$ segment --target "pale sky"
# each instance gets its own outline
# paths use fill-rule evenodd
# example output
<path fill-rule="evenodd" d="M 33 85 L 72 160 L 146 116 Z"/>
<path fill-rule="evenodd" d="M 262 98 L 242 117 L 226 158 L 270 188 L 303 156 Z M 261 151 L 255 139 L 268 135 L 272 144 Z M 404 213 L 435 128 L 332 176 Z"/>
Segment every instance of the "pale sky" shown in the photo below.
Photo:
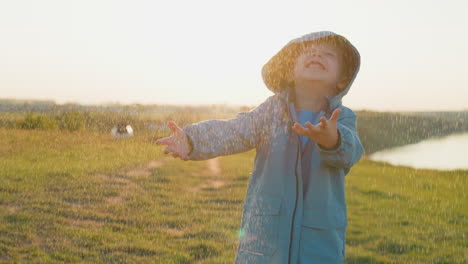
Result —
<path fill-rule="evenodd" d="M 273 93 L 266 88 L 261 77 L 261 67 L 290 40 L 314 31 L 329 30 L 347 37 L 359 50 L 362 62 L 360 72 L 343 103 L 354 110 L 368 109 L 381 111 L 418 110 L 468 110 L 468 1 L 454 1 L 402 0 L 384 1 L 370 0 L 336 1 L 210 0 L 163 1 L 41 0 L 6 0 L 0 2 L 0 98 L 51 99 L 59 103 L 72 102 L 91 104 L 110 102 L 133 103 L 258 105 Z"/>

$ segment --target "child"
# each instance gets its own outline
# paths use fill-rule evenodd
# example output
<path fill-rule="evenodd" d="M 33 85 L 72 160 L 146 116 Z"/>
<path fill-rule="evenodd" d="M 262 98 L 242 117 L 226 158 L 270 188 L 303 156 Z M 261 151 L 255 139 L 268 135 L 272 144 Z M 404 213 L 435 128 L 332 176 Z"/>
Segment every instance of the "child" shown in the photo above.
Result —
<path fill-rule="evenodd" d="M 239 113 L 236 118 L 224 120 L 207 120 L 180 128 L 172 121 L 167 122 L 174 135 L 158 140 L 157 144 L 166 144 L 165 153 L 173 152 L 172 156 L 187 160 L 204 160 L 246 151 L 256 147 L 254 167 L 250 176 L 242 217 L 240 237 L 235 263 L 322 263 L 343 263 L 345 258 L 345 233 L 347 225 L 347 209 L 345 199 L 345 177 L 353 165 L 358 162 L 364 151 L 356 130 L 356 115 L 348 108 L 342 105 L 342 97 L 347 94 L 359 70 L 360 56 L 356 48 L 344 37 L 329 31 L 322 31 L 308 34 L 288 42 L 262 69 L 262 77 L 267 87 L 275 93 L 253 110 Z"/>

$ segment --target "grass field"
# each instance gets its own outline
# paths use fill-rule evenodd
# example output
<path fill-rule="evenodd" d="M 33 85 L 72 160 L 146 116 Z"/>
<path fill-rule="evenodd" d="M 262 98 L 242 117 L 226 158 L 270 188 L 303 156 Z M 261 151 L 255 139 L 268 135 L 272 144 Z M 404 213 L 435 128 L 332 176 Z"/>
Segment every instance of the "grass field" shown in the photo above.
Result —
<path fill-rule="evenodd" d="M 206 161 L 183 161 L 163 154 L 163 146 L 154 145 L 152 136 L 146 135 L 123 139 L 112 139 L 110 135 L 85 132 L 71 133 L 56 131 L 36 131 L 0 129 L 0 263 L 233 263 L 236 249 L 244 196 L 252 167 L 255 150 L 235 155 L 220 157 Z M 363 159 L 347 174 L 346 190 L 349 218 L 346 243 L 347 263 L 468 263 L 468 170 L 448 171 L 420 170 L 374 162 Z"/>

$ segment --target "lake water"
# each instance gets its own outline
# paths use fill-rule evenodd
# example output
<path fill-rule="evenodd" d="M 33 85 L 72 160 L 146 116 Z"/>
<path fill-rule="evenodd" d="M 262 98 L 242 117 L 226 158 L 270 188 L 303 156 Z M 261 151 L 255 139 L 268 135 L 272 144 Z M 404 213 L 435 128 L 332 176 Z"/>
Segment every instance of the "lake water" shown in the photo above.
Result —
<path fill-rule="evenodd" d="M 399 165 L 410 166 L 416 168 L 443 169 L 443 170 L 460 169 L 468 169 L 468 133 L 461 134 L 456 134 L 448 136 L 442 138 L 430 139 L 417 143 L 389 149 L 377 152 L 368 157 L 372 160 L 388 162 L 395 165 Z"/>

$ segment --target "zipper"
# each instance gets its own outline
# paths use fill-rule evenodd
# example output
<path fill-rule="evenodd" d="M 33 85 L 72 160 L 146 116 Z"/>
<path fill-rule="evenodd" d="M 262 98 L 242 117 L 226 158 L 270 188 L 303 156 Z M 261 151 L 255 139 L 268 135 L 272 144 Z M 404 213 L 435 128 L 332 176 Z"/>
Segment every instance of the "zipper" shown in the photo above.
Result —
<path fill-rule="evenodd" d="M 299 158 L 299 151 L 301 151 L 301 146 L 300 135 L 296 133 L 297 142 L 296 159 L 294 171 L 295 181 L 295 200 L 293 212 L 292 221 L 290 232 L 290 239 L 288 257 L 288 263 L 291 263 L 291 252 L 294 232 L 295 216 L 297 207 L 298 191 L 298 185 L 297 166 Z M 295 121 L 293 112 L 291 113 L 289 101 L 289 93 L 287 93 L 286 98 L 280 95 L 279 96 L 285 104 L 290 118 L 293 122 L 292 121 L 293 125 Z M 292 124 L 290 123 L 289 122 L 288 126 Z M 302 177 L 302 175 L 299 176 Z"/>
<path fill-rule="evenodd" d="M 298 158 L 299 149 L 298 147 L 298 149 L 296 152 L 296 156 L 295 171 L 294 176 L 295 174 L 295 185 L 296 189 L 295 194 L 295 201 L 293 213 L 291 228 L 290 233 L 290 242 L 289 246 L 288 263 L 290 263 L 291 259 L 291 250 L 293 242 L 294 227 L 295 221 L 295 217 L 297 205 L 298 191 L 298 185 L 297 172 L 296 174 L 297 168 L 297 164 L 299 157 Z"/>

